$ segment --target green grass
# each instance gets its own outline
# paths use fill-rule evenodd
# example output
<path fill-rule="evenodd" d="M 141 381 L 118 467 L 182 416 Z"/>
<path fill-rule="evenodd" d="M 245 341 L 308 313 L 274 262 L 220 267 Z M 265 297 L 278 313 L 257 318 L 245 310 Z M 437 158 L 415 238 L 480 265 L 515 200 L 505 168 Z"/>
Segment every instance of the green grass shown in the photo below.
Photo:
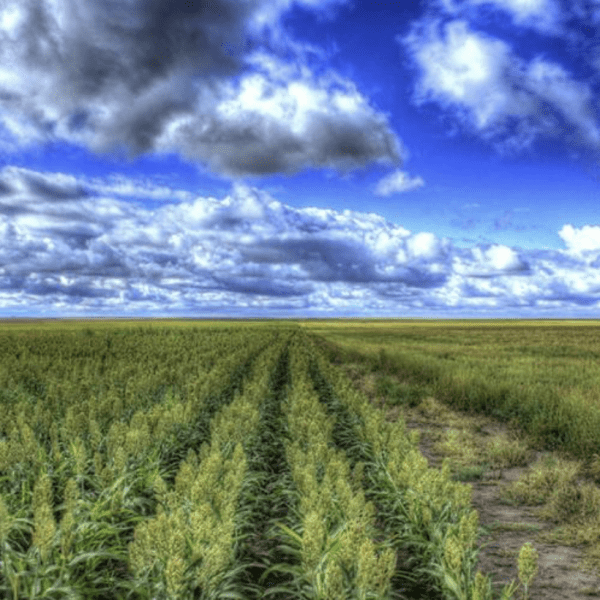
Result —
<path fill-rule="evenodd" d="M 453 408 L 488 415 L 516 425 L 542 449 L 566 451 L 576 458 L 588 458 L 600 450 L 600 401 L 597 391 L 600 387 L 600 321 L 516 320 L 464 321 L 370 320 L 301 321 L 303 327 L 327 340 L 328 353 L 335 362 L 367 361 L 373 371 L 390 375 L 411 385 L 417 385 Z M 401 403 L 408 394 L 407 387 L 384 380 L 380 385 L 380 391 L 387 391 L 392 403 Z"/>

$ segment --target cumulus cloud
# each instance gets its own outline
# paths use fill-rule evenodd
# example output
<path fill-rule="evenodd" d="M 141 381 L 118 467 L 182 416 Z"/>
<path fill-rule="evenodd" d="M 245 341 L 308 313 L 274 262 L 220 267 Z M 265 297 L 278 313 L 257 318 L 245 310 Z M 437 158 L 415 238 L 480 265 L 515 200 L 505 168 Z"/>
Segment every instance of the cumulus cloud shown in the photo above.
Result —
<path fill-rule="evenodd" d="M 390 128 L 386 116 L 373 108 L 350 81 L 330 72 L 317 77 L 311 70 L 308 59 L 318 51 L 288 38 L 280 24 L 280 18 L 294 3 L 326 14 L 345 0 L 255 0 L 251 2 L 163 0 L 134 0 L 126 2 L 82 0 L 6 0 L 0 9 L 0 117 L 2 141 L 6 149 L 58 139 L 87 147 L 95 152 L 121 154 L 131 159 L 145 153 L 176 152 L 227 177 L 297 172 L 307 167 L 330 168 L 345 171 L 376 162 L 395 164 L 401 160 L 400 142 Z M 283 62 L 277 53 L 291 53 L 296 59 Z"/>
<path fill-rule="evenodd" d="M 586 225 L 579 229 L 575 228 L 570 224 L 565 224 L 558 233 L 565 243 L 567 247 L 567 251 L 571 254 L 578 256 L 592 256 L 595 260 L 600 250 L 600 226 L 594 226 Z"/>
<path fill-rule="evenodd" d="M 236 183 L 224 198 L 198 196 L 121 177 L 111 182 L 7 166 L 0 173 L 0 314 L 15 313 L 25 306 L 30 314 L 81 315 L 139 314 L 232 315 L 343 315 L 463 314 L 467 311 L 491 316 L 502 310 L 592 310 L 600 301 L 600 227 L 565 225 L 558 233 L 565 242 L 566 250 L 521 250 L 498 244 L 459 248 L 430 232 L 412 232 L 373 213 L 290 207 L 258 188 Z M 170 200 L 152 210 L 130 202 L 130 197 L 146 194 Z M 124 193 L 125 200 L 109 193 L 111 187 Z"/>
<path fill-rule="evenodd" d="M 474 31 L 466 20 L 456 19 L 444 24 L 437 18 L 425 18 L 415 23 L 410 33 L 397 40 L 409 51 L 420 71 L 413 99 L 418 105 L 432 100 L 453 111 L 462 122 L 486 138 L 505 139 L 497 145 L 502 150 L 520 149 L 529 145 L 540 135 L 565 136 L 570 140 L 597 148 L 600 143 L 600 135 L 593 103 L 593 93 L 588 83 L 576 80 L 563 66 L 538 56 L 528 61 L 517 56 L 508 43 L 479 31 Z"/>
<path fill-rule="evenodd" d="M 394 193 L 408 192 L 423 186 L 425 183 L 421 177 L 410 178 L 409 174 L 400 170 L 397 170 L 386 176 L 379 181 L 375 189 L 375 194 L 379 196 L 388 196 Z"/>
<path fill-rule="evenodd" d="M 439 257 L 443 252 L 446 245 L 432 233 L 428 232 L 420 232 L 407 240 L 406 247 L 411 257 L 418 258 L 423 258 L 429 260 Z"/>
<path fill-rule="evenodd" d="M 486 248 L 478 247 L 472 248 L 472 260 L 468 262 L 458 261 L 456 265 L 457 272 L 472 276 L 481 277 L 488 277 L 525 271 L 528 267 L 527 263 L 523 260 L 515 250 L 504 245 L 497 244 L 493 244 Z"/>
<path fill-rule="evenodd" d="M 223 199 L 200 197 L 171 202 L 152 211 L 106 195 L 112 185 L 60 174 L 38 173 L 28 169 L 7 166 L 0 174 L 0 184 L 5 192 L 0 198 L 0 291 L 26 294 L 32 304 L 70 302 L 93 298 L 98 310 L 109 310 L 118 299 L 121 307 L 152 306 L 198 308 L 218 297 L 218 302 L 238 307 L 287 298 L 301 303 L 334 284 L 368 286 L 375 282 L 407 283 L 416 288 L 430 286 L 432 266 L 447 259 L 436 250 L 441 242 L 431 234 L 413 237 L 408 231 L 373 214 L 312 208 L 294 209 L 279 202 L 266 193 L 237 183 L 230 194 Z M 131 195 L 142 195 L 147 188 L 122 178 L 113 188 Z M 416 259 L 431 258 L 429 265 Z M 173 190 L 173 198 L 184 196 Z M 89 302 L 77 306 L 89 307 Z"/>
<path fill-rule="evenodd" d="M 157 150 L 169 151 L 176 147 L 189 159 L 208 163 L 214 171 L 232 176 L 261 175 L 276 173 L 293 174 L 307 167 L 332 168 L 344 172 L 376 162 L 395 164 L 402 159 L 402 146 L 390 130 L 387 117 L 372 108 L 351 82 L 330 72 L 318 78 L 301 68 L 294 69 L 283 61 L 257 54 L 254 58 L 255 71 L 241 79 L 240 84 L 223 87 L 215 108 L 208 113 L 198 114 L 176 122 L 157 139 Z"/>

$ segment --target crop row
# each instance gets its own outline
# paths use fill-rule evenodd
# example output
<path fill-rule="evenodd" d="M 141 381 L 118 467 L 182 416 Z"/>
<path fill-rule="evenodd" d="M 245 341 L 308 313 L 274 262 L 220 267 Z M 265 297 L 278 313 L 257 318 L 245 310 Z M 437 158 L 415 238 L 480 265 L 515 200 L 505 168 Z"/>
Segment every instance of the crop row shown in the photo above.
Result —
<path fill-rule="evenodd" d="M 158 505 L 152 488 L 159 474 L 166 481 L 173 480 L 182 460 L 190 449 L 197 448 L 208 438 L 211 415 L 232 400 L 236 390 L 241 389 L 262 349 L 271 345 L 275 338 L 266 332 L 261 334 L 231 336 L 230 348 L 210 371 L 198 380 L 186 381 L 192 391 L 184 397 L 172 395 L 147 410 L 140 408 L 127 420 L 116 417 L 105 433 L 94 426 L 93 413 L 84 414 L 70 440 L 54 434 L 64 426 L 57 418 L 48 431 L 35 432 L 18 412 L 26 399 L 17 404 L 17 427 L 0 441 L 0 542 L 2 549 L 0 588 L 14 598 L 59 597 L 67 592 L 75 597 L 115 597 L 115 590 L 135 590 L 135 580 L 127 572 L 127 543 L 131 541 L 134 527 L 154 513 Z"/>
<path fill-rule="evenodd" d="M 207 598 L 217 598 L 232 590 L 239 567 L 236 554 L 236 532 L 244 526 L 245 513 L 240 508 L 239 498 L 243 486 L 252 485 L 252 474 L 248 472 L 245 446 L 251 444 L 257 433 L 260 402 L 267 392 L 271 373 L 282 348 L 278 344 L 260 355 L 256 362 L 252 380 L 245 386 L 243 394 L 237 394 L 231 403 L 216 413 L 210 424 L 210 443 L 205 442 L 197 455 L 191 448 L 179 468 L 173 484 L 169 486 L 159 475 L 153 483 L 158 502 L 157 515 L 136 526 L 133 542 L 129 546 L 129 566 L 135 575 L 138 588 L 150 597 L 191 597 L 198 590 Z"/>
<path fill-rule="evenodd" d="M 314 348 L 312 352 L 311 374 L 322 399 L 332 413 L 338 414 L 340 427 L 336 434 L 338 441 L 356 460 L 361 459 L 365 467 L 367 496 L 375 502 L 394 547 L 406 556 L 402 578 L 419 588 L 425 583 L 432 593 L 438 597 L 462 600 L 491 600 L 493 595 L 490 577 L 475 570 L 478 559 L 477 539 L 479 535 L 477 511 L 471 508 L 471 486 L 451 480 L 448 460 L 444 461 L 441 470 L 431 468 L 418 450 L 418 432 L 407 435 L 404 421 L 400 418 L 394 422 L 386 421 L 381 411 L 373 407 L 366 397 L 354 388 L 344 374 L 330 363 Z M 521 551 L 519 559 L 519 571 L 525 586 L 535 551 L 526 545 Z M 501 597 L 506 600 L 514 594 L 517 586 L 514 582 L 502 590 Z"/>
<path fill-rule="evenodd" d="M 291 375 L 291 387 L 286 406 L 289 439 L 286 444 L 286 455 L 295 486 L 295 506 L 297 510 L 297 529 L 281 526 L 287 538 L 286 544 L 295 549 L 299 564 L 287 570 L 294 575 L 294 586 L 298 596 L 319 599 L 354 598 L 387 598 L 396 560 L 395 553 L 386 543 L 376 543 L 377 530 L 374 522 L 375 506 L 366 500 L 360 485 L 360 465 L 351 473 L 346 453 L 333 447 L 332 433 L 335 418 L 327 415 L 318 398 L 308 374 L 308 357 L 303 348 L 304 340 L 294 346 L 290 361 Z"/>
<path fill-rule="evenodd" d="M 389 600 L 421 584 L 432 599 L 492 600 L 490 579 L 476 570 L 477 513 L 470 507 L 470 487 L 451 480 L 447 463 L 440 471 L 429 468 L 417 449 L 418 437 L 407 435 L 403 421 L 390 423 L 329 363 L 312 338 L 297 329 L 205 330 L 178 340 L 167 331 L 133 332 L 149 363 L 170 348 L 184 361 L 186 347 L 199 362 L 197 371 L 188 363 L 162 397 L 135 382 L 144 378 L 144 364 L 128 365 L 131 383 L 115 395 L 124 405 L 99 419 L 97 407 L 103 400 L 101 374 L 88 364 L 87 395 L 77 404 L 71 396 L 66 410 L 60 411 L 49 389 L 58 389 L 62 382 L 39 369 L 37 390 L 8 387 L 1 392 L 13 399 L 6 407 L 16 424 L 5 424 L 0 437 L 0 590 L 9 598 L 214 599 L 219 598 L 325 600 Z M 96 344 L 132 349 L 125 331 L 104 336 L 65 334 L 41 345 L 57 353 L 69 335 L 81 348 L 66 361 L 64 375 L 87 370 L 83 348 L 91 352 Z M 111 361 L 112 373 L 126 373 L 118 351 Z M 50 425 L 27 418 L 46 411 L 52 416 Z M 513 586 L 502 591 L 506 600 L 515 591 Z M 0 339 L 0 349 L 17 343 Z"/>

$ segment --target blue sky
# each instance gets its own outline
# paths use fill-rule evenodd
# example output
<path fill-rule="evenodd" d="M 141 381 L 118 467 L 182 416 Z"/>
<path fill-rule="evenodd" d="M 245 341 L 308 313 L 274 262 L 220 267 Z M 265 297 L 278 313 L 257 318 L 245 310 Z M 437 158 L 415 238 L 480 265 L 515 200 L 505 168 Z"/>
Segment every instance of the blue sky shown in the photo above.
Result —
<path fill-rule="evenodd" d="M 596 317 L 600 306 L 600 130 L 597 99 L 600 86 L 600 1 L 516 0 L 423 0 L 419 3 L 354 0 L 95 0 L 5 0 L 0 9 L 0 316 L 65 317 L 105 316 L 368 317 Z"/>

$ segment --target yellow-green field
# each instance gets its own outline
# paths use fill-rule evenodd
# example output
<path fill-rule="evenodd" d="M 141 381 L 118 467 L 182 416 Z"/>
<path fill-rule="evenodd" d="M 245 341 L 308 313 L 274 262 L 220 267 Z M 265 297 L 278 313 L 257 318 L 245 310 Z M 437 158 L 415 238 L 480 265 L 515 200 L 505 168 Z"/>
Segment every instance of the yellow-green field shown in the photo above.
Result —
<path fill-rule="evenodd" d="M 332 358 L 369 360 L 374 370 L 386 369 L 455 408 L 487 414 L 516 424 L 547 448 L 560 448 L 581 459 L 600 452 L 600 321 L 592 320 L 361 320 L 303 321 L 303 327 L 335 344 L 330 353 Z M 400 392 L 397 402 L 403 402 Z"/>
<path fill-rule="evenodd" d="M 11 600 L 42 598 L 169 600 L 234 598 L 245 599 L 399 599 L 416 586 L 431 598 L 443 598 L 454 588 L 466 598 L 492 599 L 490 578 L 476 570 L 477 513 L 470 508 L 468 486 L 452 480 L 448 470 L 429 469 L 401 421 L 388 424 L 366 398 L 355 392 L 340 370 L 330 364 L 311 336 L 297 325 L 283 323 L 93 322 L 6 324 L 0 332 L 0 595 Z"/>
<path fill-rule="evenodd" d="M 419 432 L 408 433 L 402 418 L 390 421 L 353 385 L 336 363 L 358 361 L 377 373 L 388 403 L 413 405 L 429 395 L 458 408 L 488 413 L 519 424 L 544 444 L 577 453 L 598 452 L 600 435 L 598 323 L 463 321 L 205 321 L 161 320 L 12 321 L 0 322 L 0 593 L 7 598 L 165 599 L 270 598 L 277 600 L 385 600 L 413 598 L 481 600 L 508 599 L 533 577 L 534 549 L 525 544 L 519 558 L 519 583 L 494 592 L 488 575 L 477 571 L 478 512 L 471 510 L 471 488 L 453 478 L 448 462 L 440 469 L 430 468 L 419 450 Z"/>

